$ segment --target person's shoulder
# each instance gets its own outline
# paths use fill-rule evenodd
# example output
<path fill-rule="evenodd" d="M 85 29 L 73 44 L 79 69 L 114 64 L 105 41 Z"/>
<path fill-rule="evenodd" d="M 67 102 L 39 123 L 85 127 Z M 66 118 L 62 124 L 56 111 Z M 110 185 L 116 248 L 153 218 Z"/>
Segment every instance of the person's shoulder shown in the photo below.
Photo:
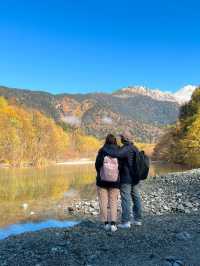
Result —
<path fill-rule="evenodd" d="M 139 150 L 132 142 L 132 149 L 136 154 L 137 152 L 138 154 Z"/>
<path fill-rule="evenodd" d="M 112 148 L 115 150 L 119 150 L 120 148 L 120 146 L 118 145 L 112 145 Z"/>
<path fill-rule="evenodd" d="M 120 149 L 124 154 L 128 154 L 131 149 L 132 149 L 130 145 L 127 143 L 125 144 L 124 145 L 120 147 Z"/>
<path fill-rule="evenodd" d="M 129 142 L 128 142 L 126 146 L 127 148 L 128 149 L 132 151 L 135 150 L 133 151 L 137 150 L 137 147 L 133 144 L 135 143 Z"/>
<path fill-rule="evenodd" d="M 98 151 L 98 154 L 102 154 L 104 150 L 102 149 L 105 147 L 101 147 Z"/>
<path fill-rule="evenodd" d="M 106 151 L 114 150 L 118 149 L 118 145 L 111 144 L 113 145 L 105 145 L 102 147 L 103 151 L 107 152 Z"/>
<path fill-rule="evenodd" d="M 135 149 L 137 149 L 136 145 L 133 143 L 131 143 L 131 146 Z"/>

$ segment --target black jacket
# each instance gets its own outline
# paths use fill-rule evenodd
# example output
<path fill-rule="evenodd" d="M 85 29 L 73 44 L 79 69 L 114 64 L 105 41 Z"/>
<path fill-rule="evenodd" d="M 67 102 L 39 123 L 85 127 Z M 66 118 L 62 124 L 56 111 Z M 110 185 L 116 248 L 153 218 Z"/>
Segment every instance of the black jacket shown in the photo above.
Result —
<path fill-rule="evenodd" d="M 117 150 L 113 150 L 108 147 L 105 148 L 105 151 L 109 156 L 118 158 L 121 162 L 120 173 L 120 183 L 123 184 L 131 184 L 135 185 L 139 183 L 139 181 L 134 174 L 134 170 L 136 166 L 136 155 L 138 150 L 137 149 L 131 142 L 127 141 L 126 141 L 123 146 L 119 149 Z"/>
<path fill-rule="evenodd" d="M 104 158 L 107 154 L 108 155 L 105 150 L 107 149 L 112 152 L 117 152 L 119 148 L 115 145 L 104 145 L 99 151 L 97 156 L 96 158 L 95 167 L 97 172 L 96 183 L 97 186 L 105 188 L 119 188 L 120 186 L 120 175 L 117 182 L 110 182 L 102 181 L 100 177 L 100 172 L 101 168 L 103 165 Z M 118 159 L 119 167 L 119 172 L 120 170 L 120 163 Z M 114 157 L 116 156 L 111 156 Z"/>

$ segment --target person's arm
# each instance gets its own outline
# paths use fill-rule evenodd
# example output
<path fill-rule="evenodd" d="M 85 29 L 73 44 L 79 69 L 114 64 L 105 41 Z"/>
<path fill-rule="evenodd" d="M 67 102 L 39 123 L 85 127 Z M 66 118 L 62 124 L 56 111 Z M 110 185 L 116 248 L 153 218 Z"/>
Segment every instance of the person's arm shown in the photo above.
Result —
<path fill-rule="evenodd" d="M 103 159 L 102 150 L 99 150 L 98 154 L 96 158 L 95 165 L 96 171 L 99 172 L 103 164 Z"/>
<path fill-rule="evenodd" d="M 127 146 L 123 146 L 125 147 L 122 147 L 118 149 L 107 149 L 105 150 L 108 155 L 115 158 L 123 159 L 127 157 Z"/>

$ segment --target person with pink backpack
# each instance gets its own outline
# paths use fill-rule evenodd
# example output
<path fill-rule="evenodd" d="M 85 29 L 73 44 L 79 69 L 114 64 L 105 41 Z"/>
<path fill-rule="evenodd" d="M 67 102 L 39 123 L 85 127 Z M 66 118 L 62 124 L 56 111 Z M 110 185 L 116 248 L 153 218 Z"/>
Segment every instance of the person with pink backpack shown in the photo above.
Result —
<path fill-rule="evenodd" d="M 118 159 L 110 157 L 105 151 L 106 148 L 112 149 L 114 153 L 118 148 L 117 141 L 114 135 L 110 134 L 106 137 L 104 146 L 99 150 L 98 154 L 96 159 L 95 166 L 97 173 L 96 183 L 97 187 L 98 199 L 99 197 L 100 213 L 101 219 L 104 224 L 105 230 L 110 230 L 114 233 L 117 229 L 116 220 L 117 222 L 117 208 L 119 192 L 120 184 L 120 177 L 119 173 L 120 163 Z M 108 214 L 108 206 L 111 212 Z"/>

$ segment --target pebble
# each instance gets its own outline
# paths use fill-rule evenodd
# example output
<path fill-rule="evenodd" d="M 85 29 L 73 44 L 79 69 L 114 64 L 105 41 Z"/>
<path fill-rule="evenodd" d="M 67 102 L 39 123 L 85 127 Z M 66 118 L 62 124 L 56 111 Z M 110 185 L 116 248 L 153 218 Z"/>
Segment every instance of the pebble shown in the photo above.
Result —
<path fill-rule="evenodd" d="M 164 210 L 169 210 L 169 207 L 165 205 L 163 207 Z"/>
<path fill-rule="evenodd" d="M 163 266 L 184 266 L 185 265 L 184 262 L 183 262 L 175 257 L 174 256 L 170 256 L 166 258 Z"/>
<path fill-rule="evenodd" d="M 193 237 L 187 232 L 179 232 L 181 233 L 177 233 L 176 236 L 177 239 L 180 240 L 186 241 L 191 239 Z"/>
<path fill-rule="evenodd" d="M 165 261 L 163 265 L 164 266 L 171 266 L 174 265 L 170 262 L 169 261 Z"/>
<path fill-rule="evenodd" d="M 187 207 L 192 208 L 193 206 L 194 205 L 190 202 L 186 202 L 183 204 Z"/>
<path fill-rule="evenodd" d="M 165 258 L 166 261 L 172 263 L 174 263 L 176 261 L 176 257 L 172 256 L 169 256 Z"/>
<path fill-rule="evenodd" d="M 190 214 L 191 213 L 189 209 L 185 209 L 184 211 L 186 214 Z"/>
<path fill-rule="evenodd" d="M 69 208 L 68 206 L 68 211 L 71 212 L 75 211 L 74 210 L 74 208 L 70 206 Z"/>
<path fill-rule="evenodd" d="M 177 211 L 181 212 L 185 212 L 185 207 L 181 204 L 180 203 L 177 207 Z"/>
<path fill-rule="evenodd" d="M 178 260 L 174 262 L 173 266 L 184 266 L 184 263 L 182 261 Z"/>
<path fill-rule="evenodd" d="M 53 247 L 52 249 L 51 247 L 51 252 L 54 253 L 62 253 L 65 251 L 60 247 Z"/>

